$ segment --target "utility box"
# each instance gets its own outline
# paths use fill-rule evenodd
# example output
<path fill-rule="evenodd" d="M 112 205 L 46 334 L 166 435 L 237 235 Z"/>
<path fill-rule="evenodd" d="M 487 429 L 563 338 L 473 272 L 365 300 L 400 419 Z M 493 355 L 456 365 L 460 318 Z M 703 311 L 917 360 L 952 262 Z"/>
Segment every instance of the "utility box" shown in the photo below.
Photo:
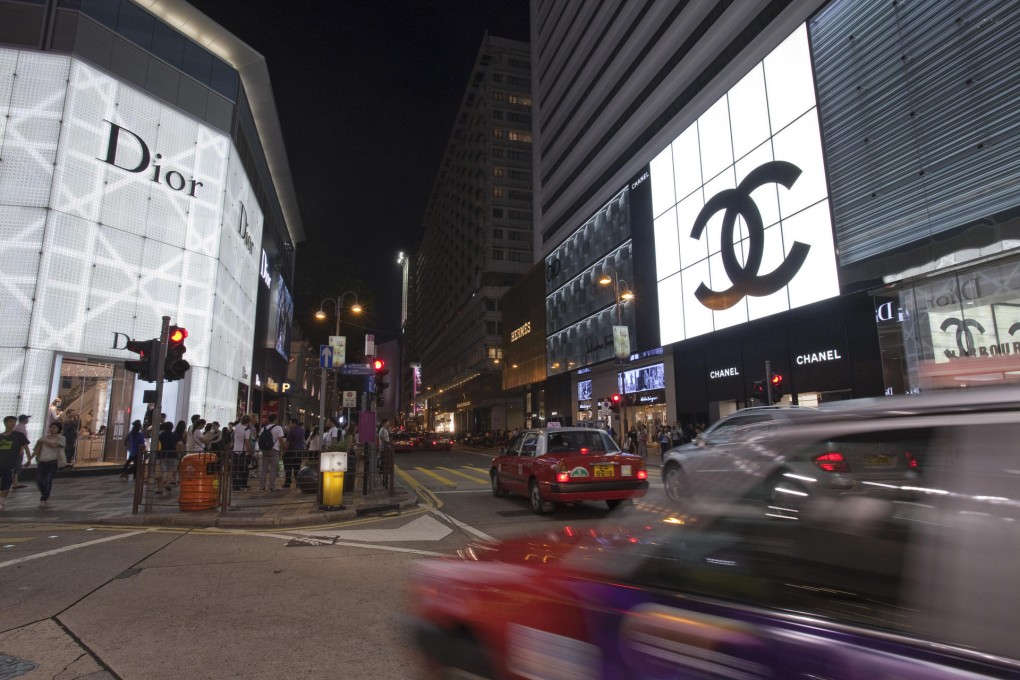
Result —
<path fill-rule="evenodd" d="M 343 508 L 342 503 L 345 473 L 347 473 L 348 453 L 340 451 L 323 451 L 320 455 L 319 480 L 319 508 L 325 510 L 335 510 Z"/>

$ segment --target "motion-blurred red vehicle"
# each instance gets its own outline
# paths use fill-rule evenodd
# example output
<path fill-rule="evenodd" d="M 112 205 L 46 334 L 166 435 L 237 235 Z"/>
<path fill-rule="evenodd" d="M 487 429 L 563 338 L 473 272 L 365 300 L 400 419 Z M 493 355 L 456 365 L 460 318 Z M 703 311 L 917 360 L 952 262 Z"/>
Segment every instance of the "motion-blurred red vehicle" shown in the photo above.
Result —
<path fill-rule="evenodd" d="M 541 514 L 557 504 L 584 501 L 605 501 L 611 509 L 626 500 L 644 496 L 648 489 L 647 472 L 644 459 L 640 456 L 623 452 L 605 431 L 591 428 L 541 428 L 520 432 L 491 464 L 490 475 L 493 494 L 499 498 L 509 492 L 527 497 L 534 512 Z"/>

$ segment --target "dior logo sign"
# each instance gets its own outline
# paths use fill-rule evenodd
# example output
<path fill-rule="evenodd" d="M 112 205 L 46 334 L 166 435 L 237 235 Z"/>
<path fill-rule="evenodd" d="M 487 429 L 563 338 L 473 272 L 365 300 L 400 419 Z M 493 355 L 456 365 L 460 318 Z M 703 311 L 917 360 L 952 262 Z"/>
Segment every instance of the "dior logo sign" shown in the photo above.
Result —
<path fill-rule="evenodd" d="M 138 135 L 125 128 L 105 120 L 110 127 L 105 157 L 96 159 L 130 173 L 146 173 L 151 167 L 151 174 L 147 177 L 150 181 L 164 185 L 176 192 L 183 192 L 190 197 L 195 197 L 197 189 L 204 185 L 193 177 L 187 178 L 178 170 L 164 168 L 159 162 L 164 158 L 160 152 L 153 156 L 146 142 Z"/>
<path fill-rule="evenodd" d="M 725 211 L 722 226 L 720 252 L 724 268 L 733 286 L 723 291 L 712 290 L 702 283 L 695 292 L 695 296 L 705 307 L 718 311 L 731 308 L 746 296 L 764 297 L 773 294 L 788 284 L 801 268 L 811 247 L 800 242 L 794 242 L 787 257 L 773 272 L 763 275 L 758 274 L 764 251 L 764 225 L 757 205 L 749 195 L 757 188 L 768 183 L 780 184 L 789 190 L 803 171 L 792 163 L 781 161 L 772 161 L 755 168 L 735 189 L 727 189 L 713 196 L 705 205 L 694 222 L 691 237 L 699 240 L 711 217 L 720 211 Z M 744 219 L 749 235 L 746 262 L 741 265 L 734 247 L 734 227 L 738 215 Z"/>
<path fill-rule="evenodd" d="M 239 203 L 239 213 L 237 231 L 248 252 L 252 254 L 254 243 L 249 231 L 249 224 L 245 204 Z"/>

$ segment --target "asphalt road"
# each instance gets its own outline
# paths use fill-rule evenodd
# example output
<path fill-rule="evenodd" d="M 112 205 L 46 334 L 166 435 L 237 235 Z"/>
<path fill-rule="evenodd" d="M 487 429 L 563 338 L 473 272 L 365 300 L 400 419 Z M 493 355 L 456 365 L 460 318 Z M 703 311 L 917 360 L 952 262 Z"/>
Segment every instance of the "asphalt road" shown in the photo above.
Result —
<path fill-rule="evenodd" d="M 399 515 L 354 520 L 335 525 L 276 531 L 181 530 L 66 526 L 0 525 L 0 676 L 24 678 L 112 678 L 158 680 L 165 678 L 276 678 L 281 677 L 366 679 L 427 677 L 399 617 L 404 608 L 403 582 L 410 561 L 452 554 L 469 541 L 597 522 L 607 514 L 604 504 L 580 504 L 546 516 L 532 515 L 524 498 L 493 498 L 483 474 L 495 450 L 457 448 L 450 452 L 398 453 L 397 464 L 430 502 L 419 509 Z"/>

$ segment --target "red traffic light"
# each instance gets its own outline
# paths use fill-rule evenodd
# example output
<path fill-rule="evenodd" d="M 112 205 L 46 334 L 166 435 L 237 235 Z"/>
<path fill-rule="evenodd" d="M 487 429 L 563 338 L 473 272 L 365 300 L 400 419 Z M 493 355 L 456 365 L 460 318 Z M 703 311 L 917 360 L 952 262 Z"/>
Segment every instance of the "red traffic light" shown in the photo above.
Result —
<path fill-rule="evenodd" d="M 619 405 L 623 397 L 619 394 L 613 394 L 611 398 L 611 402 L 615 405 Z"/>
<path fill-rule="evenodd" d="M 770 379 L 773 386 L 780 386 L 783 381 L 783 376 L 779 374 L 772 374 Z"/>
<path fill-rule="evenodd" d="M 384 370 L 385 366 L 385 361 L 378 358 L 374 360 L 373 365 L 374 370 L 378 372 Z"/>
<path fill-rule="evenodd" d="M 173 326 L 169 328 L 168 342 L 174 344 L 178 344 L 183 343 L 188 336 L 187 330 L 181 327 Z"/>

